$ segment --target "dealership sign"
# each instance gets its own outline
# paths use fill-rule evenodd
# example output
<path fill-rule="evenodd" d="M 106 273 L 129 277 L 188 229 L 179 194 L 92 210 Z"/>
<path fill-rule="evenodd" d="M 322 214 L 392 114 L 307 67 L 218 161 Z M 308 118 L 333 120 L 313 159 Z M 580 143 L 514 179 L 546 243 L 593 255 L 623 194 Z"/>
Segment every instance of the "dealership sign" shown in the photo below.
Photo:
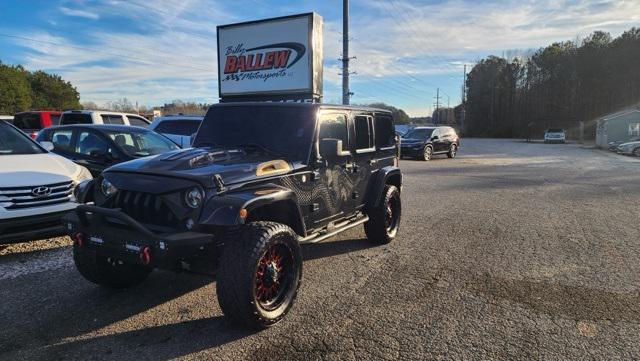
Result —
<path fill-rule="evenodd" d="M 222 100 L 284 100 L 319 99 L 322 95 L 322 18 L 314 13 L 304 14 L 242 23 L 218 26 L 218 73 L 219 93 Z"/>

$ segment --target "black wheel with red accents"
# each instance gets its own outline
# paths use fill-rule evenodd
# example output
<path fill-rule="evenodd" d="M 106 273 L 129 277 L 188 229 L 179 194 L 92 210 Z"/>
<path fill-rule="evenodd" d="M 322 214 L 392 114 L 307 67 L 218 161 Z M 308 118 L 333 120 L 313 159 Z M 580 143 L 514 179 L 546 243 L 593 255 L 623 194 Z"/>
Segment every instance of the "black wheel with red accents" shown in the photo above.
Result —
<path fill-rule="evenodd" d="M 364 225 L 365 230 L 368 240 L 376 243 L 385 244 L 390 243 L 395 237 L 399 229 L 401 217 L 401 201 L 399 189 L 392 185 L 387 185 L 384 190 L 383 196 L 379 205 L 368 210 L 367 213 L 369 219 Z"/>
<path fill-rule="evenodd" d="M 302 273 L 302 257 L 296 234 L 288 226 L 273 222 L 254 222 L 231 231 L 225 237 L 225 247 L 221 258 L 217 281 L 217 296 L 223 312 L 231 321 L 256 329 L 269 327 L 282 320 L 292 307 L 299 287 Z"/>

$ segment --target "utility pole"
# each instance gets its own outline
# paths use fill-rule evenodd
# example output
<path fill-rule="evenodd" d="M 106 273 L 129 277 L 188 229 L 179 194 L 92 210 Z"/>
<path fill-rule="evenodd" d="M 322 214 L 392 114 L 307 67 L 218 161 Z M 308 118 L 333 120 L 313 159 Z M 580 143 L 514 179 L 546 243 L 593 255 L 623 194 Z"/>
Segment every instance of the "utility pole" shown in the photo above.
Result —
<path fill-rule="evenodd" d="M 461 119 L 461 126 L 460 131 L 461 135 L 464 134 L 464 127 L 466 112 L 466 64 L 464 65 L 463 76 L 462 98 Z"/>
<path fill-rule="evenodd" d="M 439 113 L 438 113 L 440 105 L 440 101 L 439 103 L 441 97 L 439 95 L 439 88 L 437 88 L 437 96 L 435 97 L 436 101 L 435 106 L 435 110 L 433 120 L 434 124 L 438 125 L 437 124 L 439 120 Z"/>
<path fill-rule="evenodd" d="M 349 53 L 349 0 L 343 0 L 343 47 L 342 62 L 343 66 L 342 73 L 342 99 L 343 105 L 348 105 L 350 102 L 349 77 L 349 60 L 350 62 Z"/>

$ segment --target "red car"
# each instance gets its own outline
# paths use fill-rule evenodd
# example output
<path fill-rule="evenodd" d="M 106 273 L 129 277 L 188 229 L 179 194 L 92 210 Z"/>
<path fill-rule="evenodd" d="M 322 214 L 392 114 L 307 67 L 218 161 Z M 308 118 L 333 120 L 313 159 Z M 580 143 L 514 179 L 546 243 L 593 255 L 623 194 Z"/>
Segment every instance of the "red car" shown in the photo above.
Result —
<path fill-rule="evenodd" d="M 27 134 L 34 140 L 37 136 L 38 132 L 42 129 L 59 124 L 61 115 L 61 111 L 28 111 L 15 114 L 13 124 Z"/>

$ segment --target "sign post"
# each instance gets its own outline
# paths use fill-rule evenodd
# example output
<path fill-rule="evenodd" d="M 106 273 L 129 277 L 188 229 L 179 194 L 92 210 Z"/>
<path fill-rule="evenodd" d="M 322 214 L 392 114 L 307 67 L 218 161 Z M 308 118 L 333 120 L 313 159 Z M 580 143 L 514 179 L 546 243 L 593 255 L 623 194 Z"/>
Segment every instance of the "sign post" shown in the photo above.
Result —
<path fill-rule="evenodd" d="M 218 56 L 218 82 L 220 102 L 243 101 L 308 101 L 319 102 L 322 96 L 322 78 L 323 74 L 322 53 L 322 19 L 316 12 L 227 25 L 217 26 Z"/>

